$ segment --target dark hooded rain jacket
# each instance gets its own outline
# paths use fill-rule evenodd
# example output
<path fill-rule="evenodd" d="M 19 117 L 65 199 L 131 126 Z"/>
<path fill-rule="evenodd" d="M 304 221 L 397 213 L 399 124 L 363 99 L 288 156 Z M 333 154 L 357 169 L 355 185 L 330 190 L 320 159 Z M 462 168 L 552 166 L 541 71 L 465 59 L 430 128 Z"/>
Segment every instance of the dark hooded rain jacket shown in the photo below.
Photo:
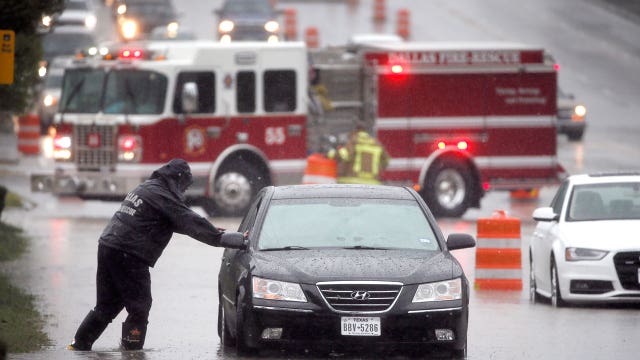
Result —
<path fill-rule="evenodd" d="M 174 159 L 152 173 L 151 177 L 128 194 L 101 235 L 99 242 L 103 245 L 120 250 L 137 257 L 153 267 L 167 245 L 174 232 L 186 235 L 209 245 L 218 246 L 222 232 L 212 225 L 208 220 L 191 210 L 185 203 L 184 192 L 192 182 L 190 169 L 186 161 L 179 159 Z"/>

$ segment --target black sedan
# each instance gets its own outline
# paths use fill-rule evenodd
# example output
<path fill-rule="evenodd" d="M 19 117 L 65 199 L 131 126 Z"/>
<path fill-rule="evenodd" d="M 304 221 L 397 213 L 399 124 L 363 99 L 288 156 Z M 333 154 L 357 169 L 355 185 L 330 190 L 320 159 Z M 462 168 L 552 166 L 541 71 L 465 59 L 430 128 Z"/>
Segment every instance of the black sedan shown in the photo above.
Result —
<path fill-rule="evenodd" d="M 239 232 L 248 232 L 248 239 L 238 237 L 236 242 L 226 241 L 219 277 L 219 303 L 218 332 L 224 347 L 235 346 L 240 354 L 271 346 L 348 347 L 378 345 L 409 350 L 443 350 L 457 356 L 466 356 L 469 288 L 463 269 L 449 251 L 476 246 L 474 237 L 464 234 L 452 234 L 445 240 L 431 213 L 419 195 L 412 188 L 391 186 L 335 185 L 303 185 L 262 188 L 240 225 Z"/>

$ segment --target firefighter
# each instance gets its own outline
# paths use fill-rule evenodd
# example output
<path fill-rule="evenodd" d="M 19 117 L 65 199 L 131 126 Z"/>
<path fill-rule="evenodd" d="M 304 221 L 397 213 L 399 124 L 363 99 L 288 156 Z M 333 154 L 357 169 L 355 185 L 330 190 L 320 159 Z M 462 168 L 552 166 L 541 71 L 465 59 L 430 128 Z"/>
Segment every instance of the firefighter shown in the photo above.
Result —
<path fill-rule="evenodd" d="M 183 159 L 173 159 L 153 172 L 151 176 L 128 194 L 107 225 L 99 239 L 96 282 L 97 290 L 96 306 L 88 313 L 78 328 L 73 341 L 67 348 L 71 350 L 89 350 L 108 325 L 123 309 L 127 310 L 128 316 L 122 324 L 121 347 L 126 350 L 137 350 L 143 347 L 147 328 L 149 312 L 152 304 L 151 287 L 149 267 L 153 267 L 168 243 L 174 232 L 187 235 L 208 245 L 220 246 L 220 239 L 225 229 L 216 228 L 208 220 L 191 210 L 185 203 L 185 191 L 193 183 L 189 164 Z"/>
<path fill-rule="evenodd" d="M 350 134 L 347 144 L 337 149 L 333 149 L 328 152 L 327 157 L 334 159 L 338 162 L 338 183 L 365 184 L 381 184 L 381 174 L 387 166 L 390 158 L 385 148 L 360 125 Z"/>

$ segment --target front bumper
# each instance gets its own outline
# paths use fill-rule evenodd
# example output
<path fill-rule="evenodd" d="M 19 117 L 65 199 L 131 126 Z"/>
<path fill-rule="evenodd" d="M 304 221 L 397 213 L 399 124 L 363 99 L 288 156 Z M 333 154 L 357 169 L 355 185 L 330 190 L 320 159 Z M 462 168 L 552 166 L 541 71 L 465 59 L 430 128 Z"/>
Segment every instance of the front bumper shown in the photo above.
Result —
<path fill-rule="evenodd" d="M 558 277 L 561 293 L 564 300 L 575 302 L 597 302 L 626 303 L 633 302 L 640 303 L 640 251 L 629 252 L 610 253 L 599 261 L 584 261 L 568 262 L 563 260 L 559 264 Z"/>
<path fill-rule="evenodd" d="M 137 177 L 126 177 L 120 176 L 107 172 L 90 172 L 66 173 L 57 169 L 53 174 L 32 174 L 30 179 L 32 192 L 50 192 L 57 195 L 74 195 L 92 197 L 123 197 L 132 189 L 145 179 L 145 176 Z"/>
<path fill-rule="evenodd" d="M 340 313 L 269 306 L 254 304 L 250 310 L 252 322 L 258 347 L 276 347 L 284 345 L 288 347 L 303 346 L 307 347 L 344 346 L 395 346 L 401 348 L 409 346 L 441 347 L 452 349 L 463 349 L 467 340 L 468 310 L 466 306 L 428 310 L 417 312 L 398 312 L 392 311 L 379 314 L 344 314 Z M 380 336 L 357 336 L 341 334 L 341 320 L 343 316 L 354 317 L 380 317 Z M 453 339 L 439 340 L 436 336 L 436 329 L 444 329 L 451 330 L 453 334 Z M 265 333 L 274 328 L 282 330 L 280 338 L 268 338 Z"/>

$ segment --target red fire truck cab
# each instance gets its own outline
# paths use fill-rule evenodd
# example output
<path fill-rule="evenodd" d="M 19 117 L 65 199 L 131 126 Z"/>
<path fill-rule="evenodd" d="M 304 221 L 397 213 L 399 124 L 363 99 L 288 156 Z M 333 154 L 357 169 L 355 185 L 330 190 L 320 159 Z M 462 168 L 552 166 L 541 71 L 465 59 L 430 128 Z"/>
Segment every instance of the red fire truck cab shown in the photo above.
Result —
<path fill-rule="evenodd" d="M 273 44 L 253 42 L 224 44 L 206 41 L 150 43 L 139 49 L 122 49 L 114 60 L 84 59 L 65 71 L 61 100 L 55 119 L 54 155 L 56 163 L 55 173 L 32 175 L 32 190 L 92 198 L 121 198 L 155 169 L 172 158 L 180 157 L 190 162 L 195 182 L 188 192 L 189 198 L 212 215 L 236 215 L 244 212 L 257 191 L 263 186 L 301 183 L 308 154 L 324 150 L 326 138 L 342 137 L 360 123 L 383 142 L 392 159 L 383 177 L 387 183 L 416 186 L 436 215 L 458 217 L 471 207 L 478 207 L 485 191 L 531 188 L 557 183 L 564 173 L 556 158 L 556 74 L 551 63 L 545 63 L 543 49 L 517 44 L 491 43 L 406 43 L 309 49 L 299 42 Z"/>

